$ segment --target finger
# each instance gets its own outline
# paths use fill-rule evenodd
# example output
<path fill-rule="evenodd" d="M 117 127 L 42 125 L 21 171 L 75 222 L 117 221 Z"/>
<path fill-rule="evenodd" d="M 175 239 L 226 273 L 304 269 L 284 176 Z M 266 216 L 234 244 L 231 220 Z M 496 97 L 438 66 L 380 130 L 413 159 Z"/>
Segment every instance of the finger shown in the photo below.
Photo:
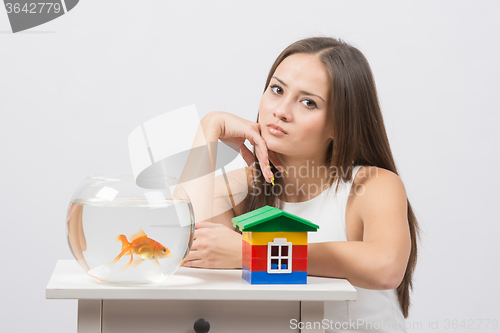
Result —
<path fill-rule="evenodd" d="M 249 166 L 253 164 L 254 162 L 254 156 L 252 152 L 243 144 L 240 148 L 241 148 L 240 153 L 243 158 L 247 164 Z"/>
<path fill-rule="evenodd" d="M 255 143 L 255 149 L 256 155 L 259 161 L 260 167 L 267 182 L 271 182 L 273 175 L 270 167 L 268 167 L 269 163 L 268 154 L 268 150 L 267 145 L 264 139 L 258 134 L 254 134 L 253 140 Z"/>
<path fill-rule="evenodd" d="M 269 152 L 272 152 L 268 148 L 267 143 L 262 136 L 261 132 L 262 132 L 261 124 L 257 123 L 257 128 L 259 135 L 257 141 L 257 147 L 256 154 L 258 157 L 262 172 L 265 177 L 267 182 L 270 183 L 274 180 L 274 175 L 270 167 Z"/>
<path fill-rule="evenodd" d="M 202 266 L 202 261 L 201 259 L 197 259 L 195 260 L 188 260 L 190 261 L 185 260 L 182 264 L 182 266 L 187 267 L 198 268 Z"/>
<path fill-rule="evenodd" d="M 187 261 L 196 260 L 200 260 L 201 258 L 200 253 L 199 255 L 198 251 L 191 249 L 187 256 L 186 256 L 184 260 Z"/>
<path fill-rule="evenodd" d="M 268 165 L 269 165 L 267 144 L 261 135 L 260 130 L 260 124 L 256 123 L 250 123 L 247 131 L 244 132 L 246 139 L 254 146 L 255 154 L 257 158 L 264 177 L 267 182 L 270 183 L 273 177 L 272 171 Z"/>
<path fill-rule="evenodd" d="M 283 165 L 281 163 L 277 157 L 276 153 L 273 151 L 269 151 L 268 153 L 269 159 L 274 166 L 281 172 L 285 171 L 285 169 Z"/>
<path fill-rule="evenodd" d="M 196 232 L 196 223 L 195 226 L 195 232 L 193 234 L 193 244 L 191 248 L 194 248 L 192 247 L 196 244 L 195 242 L 199 236 L 199 232 Z"/>

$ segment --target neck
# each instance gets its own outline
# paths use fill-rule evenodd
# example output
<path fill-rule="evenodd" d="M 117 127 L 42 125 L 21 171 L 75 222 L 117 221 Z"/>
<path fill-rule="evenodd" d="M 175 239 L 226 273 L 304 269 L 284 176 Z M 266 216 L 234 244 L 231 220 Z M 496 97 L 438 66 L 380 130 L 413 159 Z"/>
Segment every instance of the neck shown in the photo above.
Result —
<path fill-rule="evenodd" d="M 330 174 L 331 170 L 325 165 L 324 156 L 309 157 L 297 156 L 286 156 L 277 154 L 282 164 L 288 173 L 283 172 L 280 183 L 283 187 L 285 201 L 290 202 L 297 202 L 310 200 L 320 194 L 329 186 Z"/>

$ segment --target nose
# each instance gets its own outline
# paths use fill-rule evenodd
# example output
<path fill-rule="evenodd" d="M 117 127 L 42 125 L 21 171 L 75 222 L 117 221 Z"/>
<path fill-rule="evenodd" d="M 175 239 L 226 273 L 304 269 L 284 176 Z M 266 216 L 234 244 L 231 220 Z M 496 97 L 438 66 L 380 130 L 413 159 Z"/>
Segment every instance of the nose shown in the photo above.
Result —
<path fill-rule="evenodd" d="M 274 109 L 273 113 L 274 117 L 278 118 L 285 122 L 289 122 L 292 118 L 290 101 L 284 100 Z"/>

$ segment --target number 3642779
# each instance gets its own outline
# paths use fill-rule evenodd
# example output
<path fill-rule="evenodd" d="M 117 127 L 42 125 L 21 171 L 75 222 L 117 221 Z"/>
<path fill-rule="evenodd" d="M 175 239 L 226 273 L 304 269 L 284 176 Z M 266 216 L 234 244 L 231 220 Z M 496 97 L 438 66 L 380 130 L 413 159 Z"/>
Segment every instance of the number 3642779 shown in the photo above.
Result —
<path fill-rule="evenodd" d="M 493 320 L 489 319 L 483 319 L 455 320 L 446 319 L 444 323 L 444 329 L 494 329 L 498 329 L 498 320 L 494 319 Z"/>
<path fill-rule="evenodd" d="M 42 13 L 59 13 L 62 9 L 60 3 L 37 3 L 34 2 L 30 3 L 26 3 L 22 4 L 18 3 L 4 3 L 8 14 L 13 13 L 29 13 L 33 14 Z"/>

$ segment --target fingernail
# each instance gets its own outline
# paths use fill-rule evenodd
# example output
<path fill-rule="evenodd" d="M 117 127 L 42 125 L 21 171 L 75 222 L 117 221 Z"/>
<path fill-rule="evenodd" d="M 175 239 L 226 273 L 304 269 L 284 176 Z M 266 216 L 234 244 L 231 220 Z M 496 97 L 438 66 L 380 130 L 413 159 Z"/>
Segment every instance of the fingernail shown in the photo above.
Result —
<path fill-rule="evenodd" d="M 270 164 L 268 162 L 267 167 L 270 168 Z"/>
<path fill-rule="evenodd" d="M 274 187 L 274 176 L 271 181 L 271 182 Z"/>
<path fill-rule="evenodd" d="M 285 168 L 284 170 L 287 175 L 288 173 L 286 169 Z"/>

